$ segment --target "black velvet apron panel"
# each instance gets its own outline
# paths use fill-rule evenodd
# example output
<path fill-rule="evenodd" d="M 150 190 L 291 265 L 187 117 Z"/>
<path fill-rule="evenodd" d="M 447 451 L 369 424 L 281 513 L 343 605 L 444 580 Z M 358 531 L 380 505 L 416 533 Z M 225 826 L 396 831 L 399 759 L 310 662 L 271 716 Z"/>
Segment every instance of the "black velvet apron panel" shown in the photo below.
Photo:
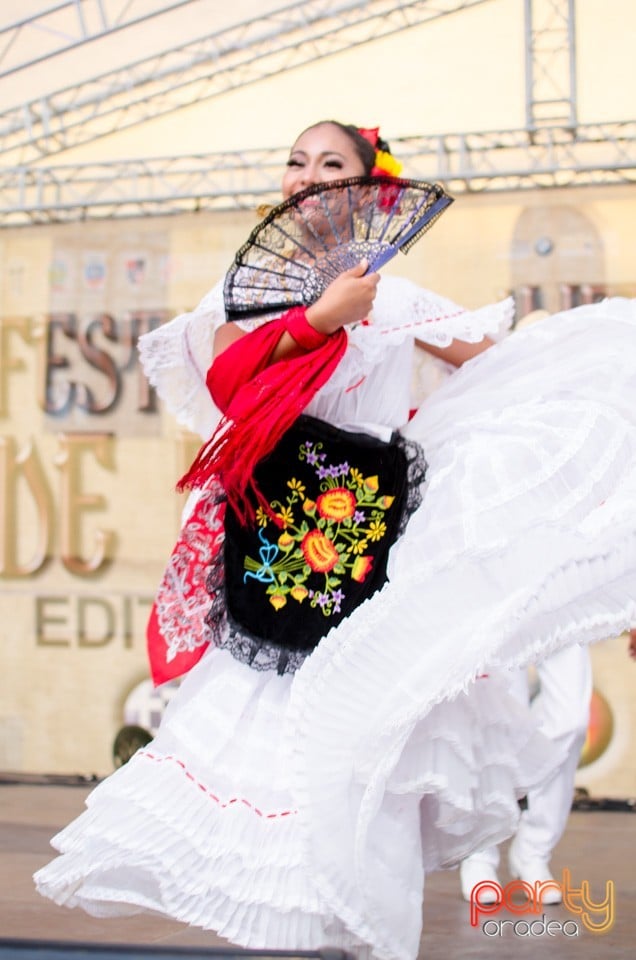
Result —
<path fill-rule="evenodd" d="M 228 504 L 225 522 L 225 586 L 228 621 L 249 638 L 291 652 L 310 652 L 324 635 L 384 584 L 389 550 L 398 535 L 407 496 L 407 456 L 397 439 L 387 443 L 366 434 L 341 430 L 315 418 L 302 415 L 265 459 L 258 464 L 254 478 L 278 523 L 253 500 L 257 523 L 243 527 Z"/>

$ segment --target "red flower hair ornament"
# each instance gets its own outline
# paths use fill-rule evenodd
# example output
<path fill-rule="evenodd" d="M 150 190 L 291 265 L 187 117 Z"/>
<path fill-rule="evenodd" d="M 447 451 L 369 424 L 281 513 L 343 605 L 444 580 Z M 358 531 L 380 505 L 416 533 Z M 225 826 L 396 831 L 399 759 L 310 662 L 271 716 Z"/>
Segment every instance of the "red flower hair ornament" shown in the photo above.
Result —
<path fill-rule="evenodd" d="M 386 145 L 379 135 L 379 127 L 373 128 L 357 128 L 360 135 L 372 145 L 375 150 L 375 162 L 371 172 L 371 176 L 387 176 L 399 177 L 403 167 L 401 163 L 386 149 Z"/>

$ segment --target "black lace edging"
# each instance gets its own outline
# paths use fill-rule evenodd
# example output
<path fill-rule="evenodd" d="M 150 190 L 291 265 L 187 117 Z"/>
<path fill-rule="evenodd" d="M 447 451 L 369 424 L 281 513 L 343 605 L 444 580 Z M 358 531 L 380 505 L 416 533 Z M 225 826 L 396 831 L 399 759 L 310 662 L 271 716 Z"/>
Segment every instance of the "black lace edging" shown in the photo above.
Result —
<path fill-rule="evenodd" d="M 397 434 L 396 441 L 405 454 L 407 461 L 407 489 L 405 502 L 398 530 L 398 536 L 403 535 L 411 517 L 420 506 L 423 499 L 423 493 L 422 489 L 426 476 L 428 466 L 423 448 L 416 442 Z"/>
<path fill-rule="evenodd" d="M 311 650 L 291 650 L 249 634 L 229 618 L 226 613 L 227 630 L 219 646 L 230 651 L 236 659 L 254 669 L 260 671 L 267 671 L 274 670 L 281 676 L 288 673 L 294 673 L 302 664 Z"/>
<path fill-rule="evenodd" d="M 293 673 L 300 667 L 311 650 L 288 649 L 250 634 L 238 625 L 229 617 L 225 601 L 224 570 L 222 550 L 208 572 L 206 586 L 212 601 L 205 621 L 211 632 L 213 645 L 229 651 L 235 659 L 258 671 L 275 671 L 280 675 Z M 425 479 L 427 467 L 423 448 L 415 442 L 398 435 L 396 439 L 407 460 L 407 472 L 406 495 L 398 530 L 398 537 L 402 536 L 413 513 L 419 508 L 423 499 L 422 486 Z"/>

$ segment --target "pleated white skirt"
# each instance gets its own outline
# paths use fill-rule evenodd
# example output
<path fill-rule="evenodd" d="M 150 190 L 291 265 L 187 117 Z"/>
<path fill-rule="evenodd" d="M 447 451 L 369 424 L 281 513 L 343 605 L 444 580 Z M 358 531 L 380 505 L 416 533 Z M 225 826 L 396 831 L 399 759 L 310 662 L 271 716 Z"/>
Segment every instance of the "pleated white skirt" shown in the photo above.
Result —
<path fill-rule="evenodd" d="M 406 431 L 425 447 L 429 468 L 424 500 L 392 552 L 387 585 L 326 637 L 293 677 L 255 672 L 222 650 L 209 650 L 173 698 L 156 739 L 91 794 L 86 812 L 53 839 L 61 854 L 35 876 L 39 890 L 56 901 L 101 916 L 149 909 L 214 931 L 242 946 L 306 950 L 330 944 L 387 960 L 413 960 L 419 945 L 424 872 L 455 863 L 471 851 L 511 835 L 518 819 L 517 799 L 560 760 L 505 688 L 505 669 L 537 659 L 569 643 L 602 640 L 636 623 L 633 585 L 636 580 L 636 311 L 634 302 L 619 300 L 557 316 L 517 334 L 464 367 L 423 406 Z"/>

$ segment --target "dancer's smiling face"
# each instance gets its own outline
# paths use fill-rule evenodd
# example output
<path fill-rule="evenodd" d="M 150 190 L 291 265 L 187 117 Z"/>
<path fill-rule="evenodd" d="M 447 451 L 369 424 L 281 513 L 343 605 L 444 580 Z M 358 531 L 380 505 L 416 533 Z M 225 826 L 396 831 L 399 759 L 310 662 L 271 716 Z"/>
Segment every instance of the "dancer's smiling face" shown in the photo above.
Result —
<path fill-rule="evenodd" d="M 317 124 L 303 132 L 292 147 L 282 185 L 283 196 L 285 200 L 309 187 L 327 185 L 332 182 L 364 175 L 368 172 L 355 139 L 335 123 L 326 121 Z M 302 244 L 314 250 L 324 251 L 349 238 L 350 229 L 352 195 L 341 191 L 311 194 L 293 209 L 292 216 L 302 238 Z M 363 197 L 358 190 L 353 196 L 353 201 L 356 205 Z M 371 147 L 371 157 L 375 153 Z"/>
<path fill-rule="evenodd" d="M 309 186 L 335 180 L 363 175 L 367 172 L 353 140 L 348 134 L 332 123 L 322 123 L 303 132 L 292 147 L 282 183 L 282 192 L 284 200 Z"/>

